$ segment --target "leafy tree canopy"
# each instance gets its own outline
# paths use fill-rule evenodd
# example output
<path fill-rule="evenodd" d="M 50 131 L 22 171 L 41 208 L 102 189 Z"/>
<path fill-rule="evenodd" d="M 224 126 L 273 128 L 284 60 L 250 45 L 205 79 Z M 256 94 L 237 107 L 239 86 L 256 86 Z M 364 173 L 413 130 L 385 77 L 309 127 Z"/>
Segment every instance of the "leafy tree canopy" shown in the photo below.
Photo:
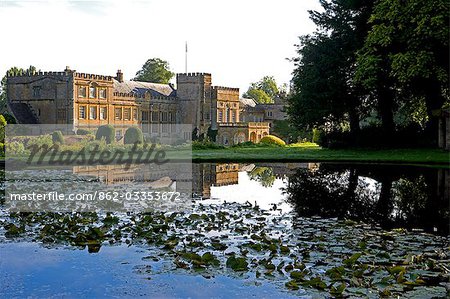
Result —
<path fill-rule="evenodd" d="M 157 83 L 168 84 L 175 74 L 170 70 L 169 62 L 158 58 L 152 58 L 147 60 L 140 70 L 136 73 L 136 77 L 132 80 L 139 81 Z"/>
<path fill-rule="evenodd" d="M 357 50 L 363 45 L 368 28 L 367 21 L 371 12 L 373 1 L 357 0 L 320 0 L 323 10 L 319 11 L 310 11 L 310 17 L 317 27 L 316 31 L 310 35 L 300 36 L 300 43 L 297 47 L 298 57 L 293 59 L 296 67 L 293 74 L 291 95 L 288 99 L 289 103 L 288 112 L 290 119 L 300 130 L 309 127 L 325 127 L 329 130 L 339 129 L 343 122 L 349 123 L 352 131 L 358 131 L 360 115 L 364 108 L 361 89 L 353 80 Z"/>
<path fill-rule="evenodd" d="M 247 98 L 252 98 L 257 102 L 262 104 L 267 103 L 273 103 L 275 97 L 279 95 L 280 89 L 285 90 L 278 87 L 276 81 L 273 76 L 265 76 L 259 81 L 251 84 L 247 92 L 243 96 Z"/>
<path fill-rule="evenodd" d="M 358 52 L 358 66 L 356 72 L 356 78 L 361 82 L 371 91 L 375 90 L 381 81 L 391 80 L 390 88 L 397 91 L 400 96 L 398 100 L 418 101 L 425 100 L 429 115 L 433 109 L 440 109 L 448 97 L 449 75 L 449 19 L 450 5 L 448 0 L 431 0 L 427 1 L 415 0 L 402 1 L 398 0 L 380 0 L 376 4 L 369 22 L 372 26 L 365 41 L 364 47 Z"/>

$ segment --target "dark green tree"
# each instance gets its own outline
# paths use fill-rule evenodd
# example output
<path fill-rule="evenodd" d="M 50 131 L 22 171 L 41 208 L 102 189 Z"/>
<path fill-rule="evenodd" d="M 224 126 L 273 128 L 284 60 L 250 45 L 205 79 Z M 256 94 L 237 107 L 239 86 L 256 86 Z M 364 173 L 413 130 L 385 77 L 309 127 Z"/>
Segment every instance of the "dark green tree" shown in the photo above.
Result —
<path fill-rule="evenodd" d="M 356 134 L 359 130 L 360 115 L 365 111 L 364 95 L 360 85 L 355 83 L 354 78 L 356 55 L 356 51 L 362 47 L 366 34 L 369 29 L 367 23 L 373 4 L 373 0 L 320 0 L 323 11 L 310 11 L 310 17 L 317 26 L 317 30 L 313 34 L 300 37 L 300 43 L 297 47 L 299 56 L 293 59 L 295 66 L 290 97 L 288 97 L 289 105 L 287 110 L 291 121 L 300 129 L 304 129 L 308 127 L 323 127 L 330 131 L 343 130 L 343 124 L 348 123 L 351 131 Z"/>
<path fill-rule="evenodd" d="M 420 107 L 420 101 L 425 101 L 427 117 L 430 121 L 428 125 L 429 133 L 435 135 L 436 129 L 436 123 L 432 115 L 434 110 L 440 109 L 449 98 L 448 92 L 449 80 L 449 13 L 450 9 L 448 0 L 431 0 L 427 1 L 415 0 L 378 0 L 374 8 L 370 21 L 371 29 L 365 41 L 364 47 L 359 51 L 357 64 L 356 79 L 366 87 L 370 93 L 376 95 L 378 109 L 386 131 L 393 131 L 394 127 L 393 114 L 396 108 L 402 101 L 411 106 Z M 412 117 L 419 112 L 416 108 L 412 113 Z"/>
<path fill-rule="evenodd" d="M 132 80 L 156 83 L 168 84 L 175 74 L 170 70 L 169 62 L 158 58 L 152 58 L 147 60 L 140 70 L 136 73 L 136 77 Z"/>

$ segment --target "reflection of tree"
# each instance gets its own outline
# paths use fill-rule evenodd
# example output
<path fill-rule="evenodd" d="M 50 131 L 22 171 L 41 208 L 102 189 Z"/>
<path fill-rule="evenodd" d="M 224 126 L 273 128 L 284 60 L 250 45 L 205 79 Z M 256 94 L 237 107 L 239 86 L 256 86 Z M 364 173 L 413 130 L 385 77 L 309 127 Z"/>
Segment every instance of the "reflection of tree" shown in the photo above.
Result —
<path fill-rule="evenodd" d="M 325 217 L 354 218 L 361 219 L 367 217 L 367 213 L 371 210 L 372 200 L 371 191 L 363 187 L 367 184 L 363 180 L 358 178 L 357 171 L 354 169 L 334 172 L 325 170 L 319 170 L 314 172 L 310 172 L 306 169 L 299 169 L 294 176 L 290 177 L 288 186 L 284 191 L 288 196 L 288 201 L 294 204 L 294 208 L 300 216 L 320 216 Z"/>
<path fill-rule="evenodd" d="M 424 174 L 414 178 L 402 178 L 395 182 L 393 188 L 393 196 L 396 209 L 395 214 L 396 218 L 408 225 L 417 227 L 422 226 L 431 231 L 435 227 L 443 228 L 448 232 L 450 223 L 449 220 L 449 203 L 448 199 L 442 198 L 436 195 L 435 181 L 436 175 L 426 176 Z"/>
<path fill-rule="evenodd" d="M 377 223 L 386 228 L 396 227 L 421 228 L 431 232 L 435 226 L 442 233 L 449 233 L 449 204 L 447 200 L 437 195 L 437 178 L 436 171 L 430 170 L 405 168 L 398 170 L 394 170 L 387 167 L 354 167 L 350 168 L 326 165 L 322 165 L 318 171 L 311 172 L 306 169 L 298 169 L 296 174 L 290 177 L 288 186 L 284 191 L 288 196 L 288 201 L 293 204 L 295 210 L 299 216 L 313 216 L 347 218 Z M 377 181 L 374 187 L 369 187 L 367 176 Z"/>
<path fill-rule="evenodd" d="M 273 184 L 276 178 L 271 167 L 255 167 L 249 174 L 250 179 L 253 180 L 260 182 L 263 187 L 271 187 Z"/>

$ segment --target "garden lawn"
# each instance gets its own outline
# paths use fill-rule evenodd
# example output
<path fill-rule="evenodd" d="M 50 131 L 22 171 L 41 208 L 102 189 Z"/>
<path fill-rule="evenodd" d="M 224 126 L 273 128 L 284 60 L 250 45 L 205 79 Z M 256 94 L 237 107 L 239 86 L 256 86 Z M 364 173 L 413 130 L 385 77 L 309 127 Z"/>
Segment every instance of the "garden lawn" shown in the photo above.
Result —
<path fill-rule="evenodd" d="M 380 163 L 419 164 L 442 165 L 440 166 L 450 167 L 450 152 L 439 149 L 324 149 L 312 143 L 306 143 L 304 144 L 295 144 L 284 147 L 233 147 L 222 149 L 213 149 L 193 150 L 192 156 L 194 162 L 231 162 L 270 161 L 277 162 L 294 161 L 317 162 L 357 162 Z"/>

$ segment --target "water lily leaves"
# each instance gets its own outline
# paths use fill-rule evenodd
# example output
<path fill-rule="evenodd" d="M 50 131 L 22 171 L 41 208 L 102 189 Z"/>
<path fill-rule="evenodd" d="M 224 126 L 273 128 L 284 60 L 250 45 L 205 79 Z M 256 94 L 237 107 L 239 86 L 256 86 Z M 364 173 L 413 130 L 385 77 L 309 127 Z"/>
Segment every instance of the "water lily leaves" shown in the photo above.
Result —
<path fill-rule="evenodd" d="M 177 237 L 171 237 L 165 241 L 163 249 L 170 250 L 174 249 L 178 244 L 179 240 Z"/>
<path fill-rule="evenodd" d="M 344 282 L 342 283 L 336 287 L 333 284 L 330 289 L 330 294 L 333 296 L 337 297 L 341 297 L 343 293 L 346 288 L 346 283 Z"/>
<path fill-rule="evenodd" d="M 23 227 L 16 226 L 15 224 L 8 224 L 4 226 L 6 230 L 5 235 L 5 237 L 14 237 L 20 235 L 20 234 L 25 232 L 25 228 Z"/>
<path fill-rule="evenodd" d="M 227 267 L 230 268 L 235 271 L 247 271 L 248 269 L 248 264 L 245 258 L 241 257 L 236 257 L 233 255 L 227 259 L 226 264 Z"/>
<path fill-rule="evenodd" d="M 347 267 L 352 267 L 356 262 L 362 255 L 362 253 L 356 253 L 354 254 L 349 258 L 343 261 L 344 265 Z"/>
<path fill-rule="evenodd" d="M 345 270 L 346 269 L 342 266 L 338 266 L 340 267 L 334 267 L 330 269 L 327 270 L 326 273 L 327 276 L 330 277 L 331 280 L 335 281 L 342 280 L 342 275 L 344 274 Z"/>
<path fill-rule="evenodd" d="M 388 269 L 389 273 L 392 274 L 398 274 L 402 272 L 406 272 L 406 268 L 402 266 L 394 266 L 389 268 Z"/>
<path fill-rule="evenodd" d="M 379 295 L 382 297 L 390 297 L 392 294 L 390 290 L 386 288 L 384 289 L 379 291 Z"/>
<path fill-rule="evenodd" d="M 290 252 L 290 250 L 288 246 L 280 246 L 280 252 L 283 254 L 289 254 Z"/>
<path fill-rule="evenodd" d="M 294 268 L 295 267 L 291 264 L 289 264 L 283 269 L 287 272 L 289 272 L 293 270 Z"/>
<path fill-rule="evenodd" d="M 292 280 L 300 281 L 304 281 L 304 276 L 305 278 L 306 273 L 302 271 L 292 271 L 290 274 L 290 278 L 294 279 Z"/>
<path fill-rule="evenodd" d="M 201 260 L 207 265 L 219 266 L 220 265 L 220 261 L 211 253 L 209 252 L 207 252 L 203 254 Z"/>
<path fill-rule="evenodd" d="M 300 283 L 302 284 L 300 285 L 307 286 L 320 290 L 325 290 L 327 287 L 326 283 L 318 276 L 315 277 L 310 279 L 311 280 L 306 280 Z"/>
<path fill-rule="evenodd" d="M 177 268 L 186 269 L 190 268 L 188 267 L 190 266 L 186 263 L 182 261 L 177 258 L 177 259 L 174 260 L 174 264 L 175 264 Z"/>
<path fill-rule="evenodd" d="M 276 268 L 278 272 L 282 273 L 283 268 L 285 264 L 284 260 L 283 262 L 282 260 L 277 266 Z"/>
<path fill-rule="evenodd" d="M 445 296 L 445 288 L 440 284 L 448 281 L 447 262 L 449 258 L 449 240 L 443 237 L 399 231 L 388 232 L 359 223 L 347 226 L 335 219 L 293 217 L 289 214 L 275 216 L 260 209 L 254 210 L 252 206 L 226 203 L 219 205 L 198 205 L 191 212 L 172 212 L 152 210 L 146 213 L 124 215 L 116 213 L 101 215 L 94 213 L 17 213 L 9 216 L 2 224 L 5 233 L 11 232 L 9 236 L 20 236 L 25 232 L 40 242 L 75 245 L 95 253 L 105 241 L 120 244 L 141 244 L 149 248 L 158 263 L 167 263 L 181 269 L 187 269 L 190 273 L 209 277 L 224 270 L 221 265 L 234 271 L 252 271 L 260 281 L 281 280 L 290 291 L 305 288 L 314 288 L 306 292 L 325 297 L 347 297 L 354 298 L 386 295 L 412 297 L 427 294 L 424 290 Z"/>
<path fill-rule="evenodd" d="M 287 282 L 286 281 L 285 285 L 288 289 L 293 290 L 299 290 L 300 287 L 299 286 L 296 280 L 291 280 Z"/>
<path fill-rule="evenodd" d="M 112 216 L 109 212 L 106 217 L 103 220 L 104 225 L 106 226 L 110 226 L 115 225 L 119 223 L 119 217 L 115 216 Z"/>
<path fill-rule="evenodd" d="M 215 250 L 222 251 L 228 248 L 229 247 L 225 244 L 217 241 L 213 241 L 212 243 L 211 241 L 211 245 Z"/>

